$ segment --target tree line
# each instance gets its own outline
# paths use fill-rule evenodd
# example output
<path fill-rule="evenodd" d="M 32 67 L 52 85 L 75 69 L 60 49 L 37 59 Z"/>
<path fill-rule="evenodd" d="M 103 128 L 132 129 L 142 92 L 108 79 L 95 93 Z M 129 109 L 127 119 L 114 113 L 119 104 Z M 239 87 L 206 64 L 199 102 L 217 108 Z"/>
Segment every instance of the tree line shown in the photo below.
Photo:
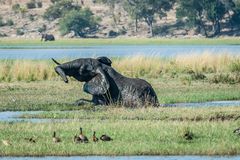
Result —
<path fill-rule="evenodd" d="M 154 36 L 154 25 L 157 20 L 166 17 L 168 12 L 173 9 L 176 9 L 176 13 L 177 23 L 181 22 L 186 29 L 194 29 L 195 32 L 203 35 L 207 37 L 213 37 L 217 36 L 221 33 L 223 29 L 227 29 L 229 31 L 235 31 L 240 29 L 240 0 L 93 0 L 94 3 L 100 3 L 108 5 L 110 9 L 109 10 L 112 15 L 114 21 L 116 21 L 116 15 L 114 14 L 115 6 L 120 5 L 128 14 L 134 22 L 135 26 L 135 32 L 140 31 L 138 26 L 139 22 L 144 22 L 148 27 L 150 36 Z M 64 34 L 68 33 L 72 31 L 78 36 L 85 37 L 87 34 L 92 33 L 97 31 L 99 26 L 100 18 L 95 16 L 90 9 L 82 7 L 77 3 L 72 0 L 51 0 L 52 4 L 46 11 L 43 18 L 50 20 L 50 21 L 55 19 L 60 18 L 59 25 L 60 23 L 60 31 Z"/>

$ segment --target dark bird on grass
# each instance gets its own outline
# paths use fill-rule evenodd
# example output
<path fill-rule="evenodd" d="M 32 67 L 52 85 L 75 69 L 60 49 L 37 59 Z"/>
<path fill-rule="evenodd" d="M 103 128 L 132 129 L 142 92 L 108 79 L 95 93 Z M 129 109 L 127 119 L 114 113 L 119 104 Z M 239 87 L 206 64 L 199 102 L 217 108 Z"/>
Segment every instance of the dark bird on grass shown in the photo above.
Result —
<path fill-rule="evenodd" d="M 97 142 L 98 140 L 98 138 L 96 136 L 96 132 L 94 130 L 93 135 L 92 139 L 94 141 L 92 142 Z"/>
<path fill-rule="evenodd" d="M 193 133 L 192 133 L 189 131 L 188 131 L 182 136 L 187 140 L 192 140 L 193 138 Z"/>
<path fill-rule="evenodd" d="M 77 143 L 81 143 L 81 140 L 79 136 L 75 135 L 74 138 L 74 142 Z"/>
<path fill-rule="evenodd" d="M 81 142 L 86 143 L 88 143 L 88 138 L 83 134 L 82 129 L 80 126 L 80 133 L 79 137 L 81 141 Z"/>
<path fill-rule="evenodd" d="M 107 135 L 103 135 L 99 138 L 103 141 L 112 141 L 113 139 Z"/>
<path fill-rule="evenodd" d="M 233 133 L 238 134 L 236 135 L 240 135 L 240 128 L 238 128 L 234 130 Z"/>
<path fill-rule="evenodd" d="M 54 130 L 53 135 L 53 141 L 54 143 L 58 143 L 62 141 L 61 140 L 59 137 L 56 137 L 56 132 Z"/>
<path fill-rule="evenodd" d="M 32 143 L 36 143 L 36 140 L 32 137 L 30 138 L 23 138 L 26 140 Z"/>

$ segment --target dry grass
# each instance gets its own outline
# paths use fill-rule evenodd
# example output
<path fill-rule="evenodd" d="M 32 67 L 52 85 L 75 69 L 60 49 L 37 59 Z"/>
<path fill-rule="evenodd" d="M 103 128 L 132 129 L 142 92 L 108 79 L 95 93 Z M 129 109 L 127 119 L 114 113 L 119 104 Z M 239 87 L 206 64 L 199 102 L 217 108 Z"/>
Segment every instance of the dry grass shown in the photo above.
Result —
<path fill-rule="evenodd" d="M 206 74 L 211 73 L 225 73 L 240 72 L 240 57 L 226 54 L 212 54 L 207 52 L 200 55 L 195 54 L 182 56 L 177 56 L 173 58 L 163 58 L 152 56 L 147 57 L 145 56 L 135 56 L 123 58 L 113 58 L 113 66 L 116 70 L 125 75 L 132 77 L 138 77 L 159 78 L 166 74 L 177 74 L 194 72 L 195 73 L 202 73 Z M 0 81 L 5 81 L 9 82 L 14 81 L 26 81 L 47 80 L 51 80 L 58 76 L 54 72 L 54 65 L 51 61 L 47 60 L 4 60 L 0 62 Z"/>

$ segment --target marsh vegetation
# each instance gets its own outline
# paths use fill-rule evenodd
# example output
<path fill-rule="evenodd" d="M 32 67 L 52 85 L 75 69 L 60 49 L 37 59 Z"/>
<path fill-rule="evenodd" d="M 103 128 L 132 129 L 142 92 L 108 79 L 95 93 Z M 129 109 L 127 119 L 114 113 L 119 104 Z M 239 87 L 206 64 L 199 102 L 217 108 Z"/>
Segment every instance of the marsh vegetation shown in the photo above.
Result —
<path fill-rule="evenodd" d="M 47 60 L 1 60 L 0 67 L 0 75 L 1 79 L 0 88 L 0 111 L 27 111 L 38 110 L 45 111 L 40 114 L 26 114 L 21 116 L 24 118 L 39 118 L 62 119 L 70 119 L 70 121 L 49 123 L 9 122 L 0 122 L 0 139 L 9 141 L 12 144 L 7 146 L 0 142 L 0 155 L 14 156 L 73 155 L 186 155 L 233 155 L 240 154 L 240 142 L 239 136 L 232 131 L 240 126 L 240 108 L 236 106 L 229 107 L 201 108 L 154 108 L 150 106 L 143 108 L 127 108 L 120 106 L 77 106 L 73 105 L 74 101 L 80 98 L 85 98 L 90 99 L 89 95 L 82 92 L 82 83 L 71 79 L 69 84 L 65 84 L 53 71 L 54 64 Z M 236 100 L 240 99 L 240 85 L 238 77 L 240 70 L 240 60 L 238 56 L 224 55 L 203 54 L 203 55 L 183 57 L 185 56 L 179 56 L 172 58 L 144 57 L 139 56 L 123 58 L 113 58 L 113 67 L 121 73 L 127 76 L 143 78 L 151 83 L 157 94 L 161 103 L 191 102 L 199 102 L 215 100 Z M 74 135 L 79 133 L 79 126 L 84 128 L 84 133 L 90 139 L 95 130 L 98 137 L 102 134 L 109 134 L 114 140 L 108 143 L 101 142 L 95 143 L 91 142 L 87 144 L 77 144 L 73 143 L 73 139 Z M 52 142 L 52 135 L 54 130 L 63 141 L 57 144 Z M 33 137 L 37 143 L 31 143 L 23 138 Z M 63 110 L 67 111 L 72 110 L 72 112 L 58 112 Z M 61 60 L 62 63 L 67 60 Z"/>

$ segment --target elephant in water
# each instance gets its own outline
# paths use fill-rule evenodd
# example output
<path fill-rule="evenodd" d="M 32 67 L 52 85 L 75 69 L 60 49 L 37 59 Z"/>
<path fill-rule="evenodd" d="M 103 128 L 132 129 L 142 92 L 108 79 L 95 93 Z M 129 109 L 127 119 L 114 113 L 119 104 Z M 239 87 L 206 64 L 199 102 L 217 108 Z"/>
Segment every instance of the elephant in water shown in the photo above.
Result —
<path fill-rule="evenodd" d="M 41 41 L 43 40 L 46 41 L 55 41 L 55 39 L 54 35 L 50 34 L 42 34 Z"/>
<path fill-rule="evenodd" d="M 115 70 L 111 66 L 111 60 L 106 57 L 100 57 L 95 59 L 93 58 L 82 58 L 61 64 L 55 60 L 51 59 L 58 65 L 55 68 L 56 73 L 60 75 L 64 81 L 64 82 L 68 83 L 68 79 L 67 76 L 73 77 L 81 82 L 85 82 L 83 88 L 84 92 L 92 95 L 92 100 L 81 99 L 76 102 L 77 105 L 81 105 L 87 103 L 92 103 L 95 105 L 107 105 L 114 104 L 126 106 L 131 107 L 144 106 L 148 105 L 157 106 L 159 105 L 156 93 L 150 84 L 144 80 L 136 78 L 129 78 L 122 75 Z"/>

